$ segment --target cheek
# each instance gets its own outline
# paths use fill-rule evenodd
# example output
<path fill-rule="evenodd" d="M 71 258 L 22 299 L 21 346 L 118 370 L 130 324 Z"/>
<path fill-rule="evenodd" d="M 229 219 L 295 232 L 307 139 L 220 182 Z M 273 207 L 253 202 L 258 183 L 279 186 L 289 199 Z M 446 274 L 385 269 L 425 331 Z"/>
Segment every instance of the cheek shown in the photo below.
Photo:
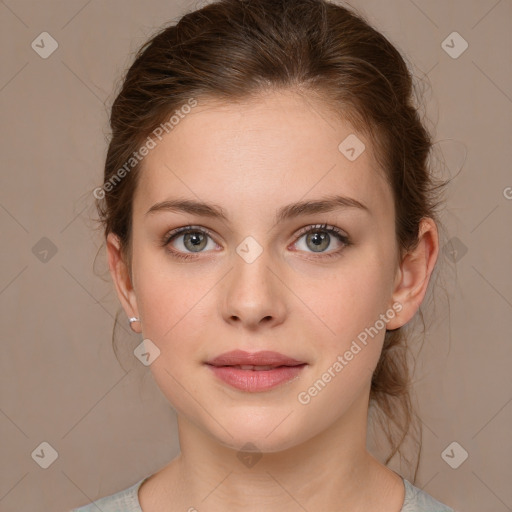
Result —
<path fill-rule="evenodd" d="M 294 287 L 305 306 L 300 305 L 299 309 L 305 309 L 303 318 L 307 320 L 310 326 L 322 332 L 321 338 L 326 341 L 331 348 L 338 349 L 348 341 L 355 337 L 366 328 L 374 324 L 381 313 L 385 312 L 389 300 L 390 278 L 382 270 L 382 265 L 371 265 L 367 259 L 358 264 L 348 264 L 332 272 L 317 273 L 305 279 L 298 280 Z"/>
<path fill-rule="evenodd" d="M 159 354 L 149 367 L 155 381 L 170 403 L 179 410 L 184 392 L 183 387 L 187 380 L 183 362 L 193 363 L 194 349 L 194 340 L 192 335 L 198 327 L 194 325 L 194 316 L 197 312 L 202 290 L 197 288 L 198 282 L 194 279 L 188 279 L 186 273 L 180 267 L 169 260 L 164 248 L 154 247 L 150 241 L 141 236 L 142 242 L 133 244 L 132 265 L 138 310 L 143 321 L 143 337 L 150 340 L 159 350 Z"/>
<path fill-rule="evenodd" d="M 315 407 L 323 408 L 326 403 L 336 404 L 328 414 L 335 416 L 348 408 L 354 399 L 369 386 L 371 377 L 380 357 L 386 329 L 380 318 L 388 309 L 389 293 L 391 280 L 386 270 L 386 261 L 379 261 L 372 254 L 339 268 L 327 278 L 317 275 L 315 281 L 309 282 L 309 286 L 301 286 L 298 294 L 315 314 L 308 311 L 304 318 L 310 319 L 306 328 L 309 338 L 315 340 L 316 363 L 313 368 L 309 380 L 304 383 L 305 400 L 311 399 L 310 413 Z M 308 389 L 311 385 L 313 395 L 309 394 Z M 320 389 L 316 398 L 316 388 Z"/>
<path fill-rule="evenodd" d="M 139 269 L 140 275 L 144 277 L 137 290 L 137 299 L 140 312 L 143 319 L 143 336 L 153 342 L 161 353 L 150 365 L 151 372 L 156 383 L 169 402 L 178 412 L 189 415 L 191 408 L 191 397 L 200 394 L 197 384 L 191 376 L 198 369 L 201 357 L 202 325 L 204 315 L 201 297 L 205 294 L 199 282 L 188 280 L 178 271 L 165 273 L 161 265 L 148 265 Z"/>
<path fill-rule="evenodd" d="M 137 304 L 144 322 L 144 335 L 163 347 L 170 344 L 184 336 L 192 334 L 186 330 L 192 328 L 193 319 L 201 311 L 202 305 L 201 300 L 206 288 L 212 287 L 214 280 L 210 273 L 209 279 L 199 272 L 191 272 L 186 264 L 181 265 L 171 262 L 164 249 L 146 249 L 133 256 L 133 268 L 137 281 Z"/>

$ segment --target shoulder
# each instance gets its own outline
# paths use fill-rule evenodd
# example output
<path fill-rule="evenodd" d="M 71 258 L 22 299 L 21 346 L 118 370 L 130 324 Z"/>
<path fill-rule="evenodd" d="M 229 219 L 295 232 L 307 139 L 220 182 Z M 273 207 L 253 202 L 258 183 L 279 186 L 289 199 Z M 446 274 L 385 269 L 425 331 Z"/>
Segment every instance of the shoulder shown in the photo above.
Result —
<path fill-rule="evenodd" d="M 442 503 L 436 500 L 429 494 L 413 485 L 405 479 L 403 479 L 405 487 L 405 496 L 404 503 L 400 512 L 455 512 L 453 509 Z"/>
<path fill-rule="evenodd" d="M 142 512 L 138 498 L 138 490 L 145 478 L 140 480 L 131 486 L 117 493 L 104 497 L 84 506 L 74 509 L 69 512 L 96 512 L 100 510 L 103 512 Z"/>

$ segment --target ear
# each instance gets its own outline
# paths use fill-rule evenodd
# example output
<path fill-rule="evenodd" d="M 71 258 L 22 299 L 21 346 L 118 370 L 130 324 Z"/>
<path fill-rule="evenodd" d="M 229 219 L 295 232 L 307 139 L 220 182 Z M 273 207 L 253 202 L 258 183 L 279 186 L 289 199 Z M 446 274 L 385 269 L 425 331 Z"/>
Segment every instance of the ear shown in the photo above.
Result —
<path fill-rule="evenodd" d="M 406 253 L 397 271 L 392 299 L 394 303 L 400 303 L 402 308 L 396 316 L 386 324 L 388 330 L 396 329 L 404 325 L 412 318 L 419 308 L 426 293 L 427 287 L 438 256 L 439 244 L 437 226 L 432 218 L 423 218 L 420 223 L 417 246 L 413 249 Z"/>
<path fill-rule="evenodd" d="M 125 262 L 121 249 L 121 245 L 118 236 L 109 232 L 106 243 L 109 268 L 116 290 L 119 299 L 125 312 L 128 317 L 139 317 L 136 298 L 127 262 Z M 143 332 L 140 329 L 140 322 L 135 322 L 132 328 L 137 332 Z"/>

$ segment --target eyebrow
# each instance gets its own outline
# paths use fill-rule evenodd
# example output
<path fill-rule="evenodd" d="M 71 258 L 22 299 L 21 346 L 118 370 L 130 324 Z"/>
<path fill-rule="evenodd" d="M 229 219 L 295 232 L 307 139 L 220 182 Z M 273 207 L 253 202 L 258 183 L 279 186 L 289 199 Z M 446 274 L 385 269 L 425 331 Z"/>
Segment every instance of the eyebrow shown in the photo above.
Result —
<path fill-rule="evenodd" d="M 300 216 L 333 211 L 339 209 L 357 209 L 371 215 L 370 209 L 363 203 L 353 198 L 337 195 L 331 195 L 315 200 L 305 201 L 293 203 L 280 208 L 276 213 L 275 218 L 275 224 Z M 220 219 L 228 222 L 229 219 L 222 208 L 215 204 L 183 199 L 173 199 L 160 202 L 153 205 L 146 213 L 146 215 L 155 213 L 161 211 L 171 211 L 187 213 L 199 216 Z"/>

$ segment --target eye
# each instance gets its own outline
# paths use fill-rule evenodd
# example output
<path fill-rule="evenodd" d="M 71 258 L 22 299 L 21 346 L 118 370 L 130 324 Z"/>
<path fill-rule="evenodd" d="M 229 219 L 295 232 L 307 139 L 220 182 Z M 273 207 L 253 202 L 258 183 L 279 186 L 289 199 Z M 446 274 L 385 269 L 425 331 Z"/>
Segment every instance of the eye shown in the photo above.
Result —
<path fill-rule="evenodd" d="M 299 234 L 299 240 L 294 244 L 298 246 L 299 250 L 316 253 L 326 257 L 335 256 L 339 254 L 343 248 L 351 245 L 350 239 L 334 226 L 329 226 L 325 224 L 310 226 L 302 230 Z M 325 254 L 326 250 L 340 244 L 341 244 L 341 248 L 336 249 Z"/>
<path fill-rule="evenodd" d="M 334 226 L 329 226 L 326 224 L 319 224 L 306 227 L 298 234 L 299 238 L 295 243 L 301 251 L 315 253 L 320 257 L 326 258 L 336 256 L 346 247 L 352 244 L 349 238 Z M 210 232 L 204 228 L 193 226 L 186 226 L 171 231 L 164 236 L 162 240 L 162 245 L 175 257 L 181 259 L 196 259 L 198 254 L 210 250 L 215 250 L 217 246 Z M 338 248 L 328 252 L 326 251 L 333 246 L 338 245 Z"/>
<path fill-rule="evenodd" d="M 171 231 L 164 236 L 163 243 L 174 256 L 185 259 L 194 258 L 194 253 L 206 252 L 203 249 L 215 249 L 216 245 L 208 231 L 202 228 L 191 226 L 187 226 Z"/>

